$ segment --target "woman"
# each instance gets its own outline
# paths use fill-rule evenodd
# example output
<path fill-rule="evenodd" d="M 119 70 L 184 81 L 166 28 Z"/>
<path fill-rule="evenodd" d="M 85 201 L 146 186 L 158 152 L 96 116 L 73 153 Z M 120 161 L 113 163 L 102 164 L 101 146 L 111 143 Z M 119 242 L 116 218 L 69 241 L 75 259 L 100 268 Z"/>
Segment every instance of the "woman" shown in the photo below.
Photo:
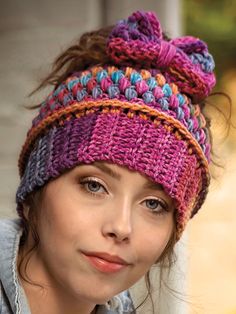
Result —
<path fill-rule="evenodd" d="M 0 243 L 1 313 L 71 313 L 135 313 L 128 289 L 143 276 L 147 276 L 152 265 L 170 260 L 174 245 L 181 235 L 188 220 L 197 213 L 204 201 L 210 181 L 209 166 L 211 154 L 210 120 L 204 117 L 204 100 L 210 93 L 215 84 L 214 63 L 205 43 L 193 37 L 185 37 L 169 40 L 162 32 L 160 24 L 154 13 L 135 12 L 126 20 L 122 20 L 114 26 L 83 35 L 77 44 L 67 49 L 55 62 L 53 71 L 40 85 L 39 89 L 53 83 L 53 91 L 39 106 L 39 112 L 33 121 L 19 158 L 19 168 L 21 180 L 16 197 L 19 220 L 1 220 Z"/>

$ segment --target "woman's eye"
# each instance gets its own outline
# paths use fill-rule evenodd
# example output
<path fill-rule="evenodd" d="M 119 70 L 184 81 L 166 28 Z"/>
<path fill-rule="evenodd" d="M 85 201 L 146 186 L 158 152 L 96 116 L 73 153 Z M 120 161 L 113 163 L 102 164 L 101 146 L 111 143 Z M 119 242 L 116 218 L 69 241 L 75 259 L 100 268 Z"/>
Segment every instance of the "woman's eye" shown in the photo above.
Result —
<path fill-rule="evenodd" d="M 102 184 L 97 181 L 93 179 L 84 179 L 80 181 L 80 184 L 85 191 L 89 193 L 96 194 L 101 194 L 105 192 L 106 192 L 106 190 Z"/>
<path fill-rule="evenodd" d="M 91 181 L 91 182 L 86 183 L 88 190 L 90 190 L 92 192 L 98 192 L 100 190 L 101 186 L 101 184 L 95 181 Z"/>
<path fill-rule="evenodd" d="M 151 210 L 154 214 L 160 214 L 168 211 L 168 206 L 165 201 L 158 199 L 148 199 L 143 202 L 145 202 L 145 206 Z"/>

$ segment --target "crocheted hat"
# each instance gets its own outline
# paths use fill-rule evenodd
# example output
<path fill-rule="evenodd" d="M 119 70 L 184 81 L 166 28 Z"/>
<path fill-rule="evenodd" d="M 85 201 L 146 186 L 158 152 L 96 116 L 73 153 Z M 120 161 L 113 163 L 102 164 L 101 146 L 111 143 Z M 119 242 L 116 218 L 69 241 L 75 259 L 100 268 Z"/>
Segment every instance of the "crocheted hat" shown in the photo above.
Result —
<path fill-rule="evenodd" d="M 104 161 L 124 166 L 148 176 L 151 180 L 162 185 L 164 189 L 175 201 L 177 212 L 177 237 L 179 238 L 187 222 L 200 208 L 206 196 L 210 178 L 208 166 L 210 159 L 210 142 L 205 120 L 197 103 L 207 97 L 216 82 L 213 72 L 214 62 L 205 43 L 196 38 L 187 36 L 167 41 L 163 36 L 160 24 L 153 12 L 135 12 L 126 20 L 119 21 L 112 31 L 107 42 L 107 52 L 111 62 L 105 66 L 94 66 L 70 76 L 53 91 L 41 105 L 39 112 L 33 121 L 20 155 L 19 166 L 21 181 L 17 193 L 18 213 L 22 215 L 22 204 L 29 194 L 45 184 L 52 178 L 56 178 L 65 170 L 83 163 L 89 164 L 98 161 Z"/>

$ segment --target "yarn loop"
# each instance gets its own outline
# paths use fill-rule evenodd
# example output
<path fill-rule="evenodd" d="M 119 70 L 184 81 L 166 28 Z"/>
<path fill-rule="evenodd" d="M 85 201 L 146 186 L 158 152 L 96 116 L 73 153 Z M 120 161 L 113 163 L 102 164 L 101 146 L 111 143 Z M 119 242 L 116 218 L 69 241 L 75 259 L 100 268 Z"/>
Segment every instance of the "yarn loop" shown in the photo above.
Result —
<path fill-rule="evenodd" d="M 186 94 L 191 98 L 193 102 L 199 102 L 208 96 L 211 92 L 215 84 L 215 77 L 213 72 L 215 64 L 213 58 L 209 52 L 206 43 L 197 38 L 190 36 L 185 36 L 168 41 L 164 37 L 162 32 L 160 23 L 156 16 L 153 12 L 143 12 L 137 11 L 131 15 L 128 19 L 119 21 L 110 34 L 107 45 L 107 52 L 111 59 L 118 65 L 128 65 L 132 61 L 135 67 L 150 68 L 160 69 L 167 79 L 177 85 L 180 91 Z"/>

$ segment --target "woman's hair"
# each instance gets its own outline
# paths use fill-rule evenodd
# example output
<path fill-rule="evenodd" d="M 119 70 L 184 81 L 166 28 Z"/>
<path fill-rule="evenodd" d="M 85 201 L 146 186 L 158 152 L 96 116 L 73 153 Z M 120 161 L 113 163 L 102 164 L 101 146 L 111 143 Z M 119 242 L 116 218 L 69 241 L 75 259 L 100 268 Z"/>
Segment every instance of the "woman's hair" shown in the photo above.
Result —
<path fill-rule="evenodd" d="M 41 81 L 39 85 L 31 94 L 49 85 L 53 85 L 55 89 L 63 82 L 72 74 L 76 72 L 83 71 L 90 67 L 94 65 L 100 65 L 111 64 L 111 61 L 109 57 L 106 53 L 106 43 L 113 26 L 107 26 L 109 27 L 102 28 L 98 30 L 84 33 L 75 43 L 59 55 L 54 62 L 52 67 L 52 71 Z M 32 106 L 31 108 L 39 107 L 40 105 L 36 106 Z"/>

